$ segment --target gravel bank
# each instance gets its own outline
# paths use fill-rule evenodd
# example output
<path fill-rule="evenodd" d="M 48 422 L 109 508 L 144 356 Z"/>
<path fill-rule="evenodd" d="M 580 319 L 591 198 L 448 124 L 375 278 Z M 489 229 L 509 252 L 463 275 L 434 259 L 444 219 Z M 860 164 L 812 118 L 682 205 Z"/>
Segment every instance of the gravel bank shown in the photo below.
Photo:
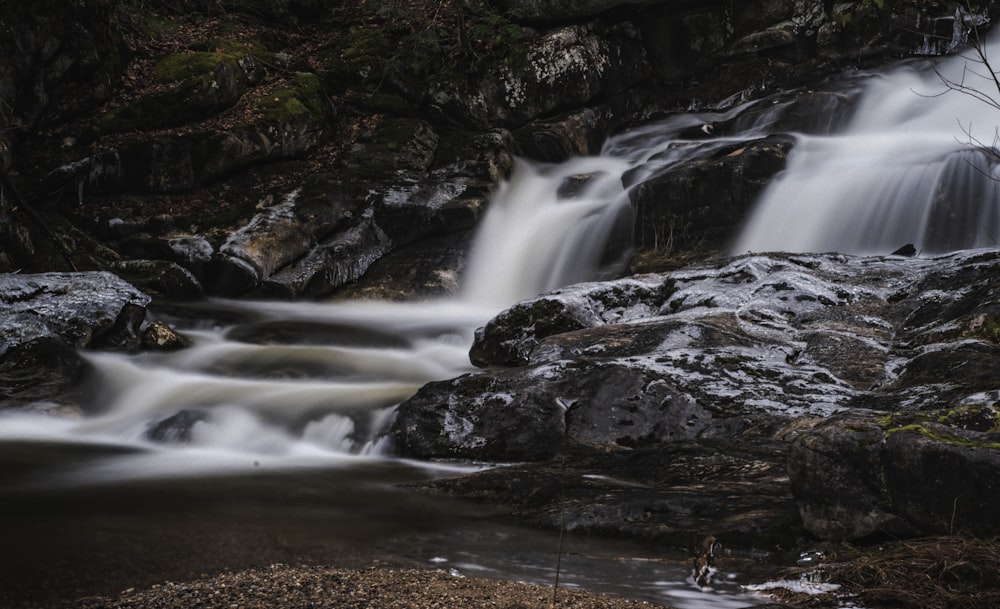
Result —
<path fill-rule="evenodd" d="M 75 609 L 321 609 L 530 609 L 552 607 L 552 588 L 513 582 L 453 576 L 441 571 L 379 568 L 351 569 L 305 566 L 273 565 L 269 567 L 223 574 L 190 582 L 158 584 L 143 590 L 128 589 L 116 598 L 96 597 L 79 600 Z M 559 609 L 650 609 L 660 606 L 642 601 L 634 601 L 603 595 L 558 589 L 555 606 Z"/>

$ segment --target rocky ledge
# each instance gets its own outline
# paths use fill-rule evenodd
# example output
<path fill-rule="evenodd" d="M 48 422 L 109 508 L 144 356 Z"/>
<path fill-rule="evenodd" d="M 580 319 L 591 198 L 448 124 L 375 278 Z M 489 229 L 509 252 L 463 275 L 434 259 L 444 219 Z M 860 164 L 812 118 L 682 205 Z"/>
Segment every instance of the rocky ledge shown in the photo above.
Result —
<path fill-rule="evenodd" d="M 1000 251 L 984 249 L 934 259 L 781 254 L 753 255 L 698 264 L 677 271 L 569 287 L 520 303 L 496 317 L 477 333 L 472 357 L 484 370 L 426 386 L 400 407 L 393 434 L 400 452 L 427 459 L 464 459 L 514 464 L 434 485 L 436 490 L 493 501 L 540 525 L 661 539 L 686 547 L 706 531 L 755 548 L 792 548 L 800 537 L 853 541 L 879 534 L 908 535 L 962 532 L 985 537 L 996 536 L 1000 494 L 995 483 L 1000 470 Z"/>

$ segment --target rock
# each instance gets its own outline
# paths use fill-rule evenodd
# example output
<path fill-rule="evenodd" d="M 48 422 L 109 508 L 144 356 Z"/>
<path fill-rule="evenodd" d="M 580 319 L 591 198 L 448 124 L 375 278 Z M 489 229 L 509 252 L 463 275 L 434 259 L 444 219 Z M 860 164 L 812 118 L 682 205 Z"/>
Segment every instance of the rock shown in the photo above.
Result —
<path fill-rule="evenodd" d="M 423 298 L 431 298 L 457 295 L 460 289 L 460 279 L 471 238 L 469 233 L 452 233 L 447 235 L 431 237 L 397 249 L 385 255 L 371 265 L 363 275 L 353 282 L 345 284 L 335 291 L 336 298 L 406 301 Z"/>
<path fill-rule="evenodd" d="M 295 297 L 303 294 L 314 296 L 325 295 L 360 278 L 374 262 L 390 251 L 392 243 L 380 228 L 370 221 L 362 223 L 316 246 L 304 257 L 264 280 L 256 293 L 263 296 Z"/>
<path fill-rule="evenodd" d="M 69 5 L 57 0 L 43 0 L 29 5 L 7 5 L 0 17 L 0 55 L 4 58 L 0 64 L 0 98 L 3 102 L 6 131 L 13 132 L 19 141 L 35 130 L 49 128 L 95 108 L 114 94 L 114 84 L 124 71 L 129 54 L 121 31 L 109 25 L 111 7 Z"/>
<path fill-rule="evenodd" d="M 407 454 L 424 458 L 469 458 L 500 461 L 534 460 L 551 457 L 561 448 L 565 433 L 565 406 L 552 399 L 547 387 L 539 389 L 523 385 L 515 390 L 510 383 L 515 375 L 502 370 L 489 374 L 467 375 L 454 380 L 428 383 L 399 408 L 393 427 L 395 443 Z"/>
<path fill-rule="evenodd" d="M 159 421 L 151 424 L 143 434 L 144 438 L 153 442 L 167 444 L 185 444 L 190 442 L 193 428 L 197 423 L 210 420 L 208 413 L 198 410 L 185 409 L 166 417 Z"/>
<path fill-rule="evenodd" d="M 926 533 L 952 534 L 960 533 L 987 538 L 996 537 L 1000 529 L 995 517 L 1000 507 L 1000 486 L 997 482 L 1000 471 L 1000 425 L 995 425 L 990 432 L 962 430 L 951 426 L 928 422 L 888 430 L 884 451 L 885 482 L 893 510 Z"/>
<path fill-rule="evenodd" d="M 655 315 L 673 291 L 673 284 L 657 276 L 635 276 L 614 282 L 580 284 L 556 290 L 547 295 L 517 304 L 496 316 L 478 331 L 469 355 L 474 365 L 481 366 L 516 366 L 528 363 L 530 354 L 546 337 L 584 328 L 611 323 L 620 323 Z"/>
<path fill-rule="evenodd" d="M 132 310 L 144 310 L 150 298 L 110 272 L 87 272 L 83 273 L 49 273 L 33 275 L 0 275 L 0 299 L 4 303 L 5 315 L 22 315 L 39 320 L 73 348 L 104 348 L 134 349 L 137 344 L 137 327 Z M 31 333 L 19 336 L 16 327 L 9 327 L 5 334 L 7 341 L 21 341 Z M 132 327 L 131 338 L 119 334 L 123 325 Z"/>
<path fill-rule="evenodd" d="M 655 250 L 685 249 L 704 243 L 720 246 L 735 232 L 749 212 L 753 203 L 773 176 L 783 169 L 793 142 L 789 136 L 770 136 L 758 140 L 724 147 L 713 152 L 710 157 L 670 167 L 635 186 L 628 194 L 636 209 L 636 223 L 640 247 Z M 624 179 L 628 185 L 630 178 L 627 174 Z"/>
<path fill-rule="evenodd" d="M 754 547 L 759 553 L 778 546 L 791 547 L 804 532 L 798 521 L 797 509 L 785 479 L 786 443 L 748 438 L 740 442 L 703 439 L 674 441 L 667 444 L 610 452 L 575 451 L 549 461 L 507 465 L 456 478 L 441 479 L 420 485 L 428 490 L 489 503 L 533 526 L 571 531 L 576 534 L 618 535 L 653 541 L 658 549 L 687 549 L 702 539 L 706 530 L 711 530 L 731 547 Z"/>
<path fill-rule="evenodd" d="M 148 294 L 168 299 L 185 300 L 202 299 L 205 294 L 202 286 L 192 273 L 177 263 L 164 260 L 125 260 L 112 265 L 112 269 L 122 277 Z"/>
<path fill-rule="evenodd" d="M 150 298 L 114 275 L 104 272 L 86 273 L 52 273 L 32 275 L 0 275 L 0 301 L 4 304 L 0 317 L 0 374 L 4 388 L 0 395 L 0 407 L 59 397 L 71 390 L 79 380 L 86 366 L 76 349 L 135 349 L 139 346 L 138 329 Z"/>
<path fill-rule="evenodd" d="M 788 469 L 790 481 L 804 526 L 809 532 L 822 539 L 862 539 L 877 533 L 901 535 L 914 534 L 913 528 L 891 510 L 891 499 L 886 491 L 881 474 L 883 430 L 872 422 L 846 417 L 832 420 L 806 434 L 793 444 L 788 454 Z"/>
<path fill-rule="evenodd" d="M 238 259 L 252 267 L 256 276 L 266 278 L 307 253 L 320 241 L 336 230 L 357 223 L 363 210 L 363 202 L 354 201 L 348 196 L 339 197 L 337 189 L 319 196 L 301 197 L 298 191 L 291 193 L 281 202 L 264 209 L 247 224 L 231 234 L 227 240 L 218 250 L 221 254 Z M 310 192 L 315 192 L 315 188 L 310 184 Z"/>
<path fill-rule="evenodd" d="M 154 321 L 147 325 L 142 332 L 142 343 L 143 347 L 149 350 L 160 351 L 171 351 L 180 350 L 188 347 L 192 344 L 191 340 L 175 331 L 166 324 L 160 321 Z"/>
<path fill-rule="evenodd" d="M 655 4 L 663 0 L 586 0 L 582 1 L 562 0 L 499 0 L 498 4 L 513 18 L 519 21 L 536 24 L 569 23 L 580 21 L 624 6 L 634 5 Z"/>
<path fill-rule="evenodd" d="M 424 458 L 457 458 L 493 461 L 532 460 L 549 463 L 575 451 L 666 450 L 678 441 L 791 441 L 788 472 L 803 524 L 813 534 L 825 539 L 860 539 L 879 534 L 901 535 L 949 533 L 943 522 L 976 535 L 995 535 L 987 517 L 998 497 L 991 481 L 997 450 L 997 333 L 993 331 L 997 307 L 996 275 L 1000 270 L 1000 250 L 965 252 L 935 259 L 825 255 L 759 255 L 694 265 L 674 272 L 569 287 L 520 303 L 491 320 L 479 333 L 474 351 L 480 364 L 493 367 L 452 380 L 429 384 L 400 407 L 392 435 L 401 452 Z M 948 478 L 936 462 L 967 473 Z M 878 412 L 910 413 L 881 418 Z"/>
<path fill-rule="evenodd" d="M 1000 504 L 1000 492 L 994 482 L 1000 472 L 1000 426 L 996 418 L 998 395 L 994 392 L 984 397 L 992 403 L 981 403 L 974 396 L 970 404 L 948 411 L 929 412 L 918 417 L 903 414 L 876 420 L 857 416 L 833 419 L 795 441 L 789 454 L 789 477 L 806 529 L 818 537 L 830 540 L 854 540 L 877 534 L 903 535 L 966 534 L 982 537 L 994 537 L 998 529 L 994 515 Z M 990 413 L 985 417 L 976 417 L 982 430 L 970 430 L 960 424 L 973 411 Z M 928 422 L 907 423 L 915 418 Z"/>
<path fill-rule="evenodd" d="M 166 55 L 157 64 L 153 74 L 157 81 L 177 83 L 165 90 L 158 90 L 113 110 L 102 118 L 100 129 L 101 133 L 159 129 L 197 121 L 224 110 L 236 104 L 245 92 L 260 81 L 263 75 L 263 67 L 249 45 L 230 44 L 224 48 Z"/>
<path fill-rule="evenodd" d="M 86 363 L 76 350 L 55 334 L 40 320 L 30 315 L 3 315 L 0 321 L 0 409 L 21 406 L 38 402 L 62 402 L 74 389 L 88 368 Z M 19 336 L 15 338 L 10 337 L 11 326 L 16 326 Z"/>
<path fill-rule="evenodd" d="M 257 124 L 240 126 L 221 132 L 205 131 L 181 135 L 144 137 L 58 167 L 49 174 L 46 181 L 48 187 L 82 194 L 135 193 L 178 193 L 198 187 L 232 172 L 260 162 L 292 158 L 304 153 L 316 146 L 323 129 L 323 123 L 306 110 L 277 121 L 265 121 Z"/>
<path fill-rule="evenodd" d="M 426 96 L 430 105 L 444 116 L 459 117 L 463 124 L 517 126 L 547 115 L 559 108 L 584 105 L 601 96 L 607 97 L 623 92 L 649 74 L 645 52 L 637 37 L 626 25 L 608 30 L 572 24 L 550 31 L 530 42 L 524 61 L 507 60 L 495 66 L 477 83 L 471 84 L 451 79 L 430 82 Z"/>

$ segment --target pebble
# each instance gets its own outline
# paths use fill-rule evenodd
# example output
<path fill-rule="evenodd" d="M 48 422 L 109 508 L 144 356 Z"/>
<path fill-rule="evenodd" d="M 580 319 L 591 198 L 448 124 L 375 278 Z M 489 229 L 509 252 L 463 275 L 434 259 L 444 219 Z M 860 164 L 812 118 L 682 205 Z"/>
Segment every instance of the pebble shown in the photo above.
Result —
<path fill-rule="evenodd" d="M 291 566 L 278 564 L 263 568 L 227 573 L 183 583 L 170 583 L 139 590 L 130 587 L 117 597 L 92 597 L 78 601 L 74 609 L 190 609 L 194 598 L 199 609 L 272 609 L 276 607 L 358 609 L 427 609 L 434 607 L 461 609 L 523 609 L 529 607 L 557 607 L 561 609 L 654 609 L 659 605 L 575 590 L 558 589 L 554 606 L 552 588 L 515 582 L 453 576 L 444 571 L 373 567 L 364 569 L 342 569 L 314 566 Z"/>

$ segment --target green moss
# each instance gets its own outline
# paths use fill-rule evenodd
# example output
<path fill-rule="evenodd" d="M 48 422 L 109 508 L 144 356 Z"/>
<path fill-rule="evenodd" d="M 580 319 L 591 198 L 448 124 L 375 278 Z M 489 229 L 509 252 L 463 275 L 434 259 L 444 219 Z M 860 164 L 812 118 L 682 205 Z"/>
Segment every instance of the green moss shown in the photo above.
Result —
<path fill-rule="evenodd" d="M 996 407 L 985 405 L 964 405 L 941 413 L 936 419 L 936 423 L 978 431 L 1000 431 L 1000 411 Z"/>
<path fill-rule="evenodd" d="M 422 93 L 427 87 L 428 78 L 441 83 L 453 79 L 461 82 L 473 81 L 485 67 L 504 61 L 517 65 L 526 61 L 526 37 L 523 27 L 512 22 L 483 0 L 467 0 L 451 9 L 453 19 L 440 20 L 438 11 L 431 12 L 425 5 L 393 0 L 362 2 L 367 18 L 357 20 L 347 36 L 327 52 L 323 62 L 333 78 L 341 82 L 370 84 L 374 90 L 388 86 L 412 94 Z"/>
<path fill-rule="evenodd" d="M 970 334 L 973 336 L 995 344 L 1000 344 L 1000 316 L 989 314 L 983 314 L 976 317 L 970 322 L 969 327 Z"/>
<path fill-rule="evenodd" d="M 996 450 L 1000 450 L 1000 442 L 981 442 L 968 440 L 932 431 L 919 424 L 915 423 L 887 430 L 885 436 L 887 440 L 892 434 L 905 431 L 915 432 L 938 441 L 944 442 L 952 445 L 976 448 L 982 448 Z"/>
<path fill-rule="evenodd" d="M 334 79 L 345 82 L 378 82 L 384 75 L 385 65 L 398 50 L 394 48 L 385 32 L 379 27 L 355 27 L 350 30 L 348 38 L 327 53 L 324 63 Z"/>
<path fill-rule="evenodd" d="M 265 120 L 277 122 L 284 122 L 294 117 L 306 114 L 314 114 L 319 115 L 323 113 L 322 103 L 323 95 L 322 86 L 317 75 L 309 73 L 300 73 L 293 78 L 287 86 L 275 90 L 253 101 L 255 107 L 262 112 Z"/>
<path fill-rule="evenodd" d="M 253 57 L 263 53 L 263 49 L 256 44 L 222 40 L 203 45 L 204 50 L 170 54 L 162 58 L 154 68 L 154 78 L 160 82 L 171 82 L 183 80 L 193 77 L 209 77 L 219 64 L 227 62 L 236 64 L 248 57 Z"/>

